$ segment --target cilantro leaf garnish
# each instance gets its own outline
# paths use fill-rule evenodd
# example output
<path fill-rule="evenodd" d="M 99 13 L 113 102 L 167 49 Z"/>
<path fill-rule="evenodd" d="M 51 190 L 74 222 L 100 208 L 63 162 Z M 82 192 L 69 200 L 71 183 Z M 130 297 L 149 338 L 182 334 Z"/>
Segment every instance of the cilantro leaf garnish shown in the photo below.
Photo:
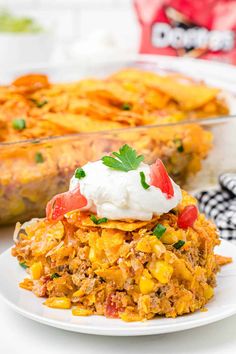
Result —
<path fill-rule="evenodd" d="M 136 151 L 129 146 L 129 145 L 126 144 L 119 149 L 119 153 L 115 152 L 111 153 L 117 158 L 115 158 L 111 156 L 106 156 L 102 157 L 102 160 L 103 164 L 113 169 L 121 171 L 127 172 L 131 170 L 136 170 L 140 164 L 144 159 L 144 158 L 143 154 L 138 156 Z"/>
<path fill-rule="evenodd" d="M 140 174 L 140 180 L 142 185 L 144 189 L 148 189 L 150 186 L 150 185 L 146 183 L 146 178 L 144 172 L 141 171 Z"/>
<path fill-rule="evenodd" d="M 98 225 L 102 223 L 104 223 L 108 221 L 108 219 L 104 217 L 104 218 L 97 219 L 95 215 L 91 215 L 90 218 L 93 222 L 94 224 Z"/>
<path fill-rule="evenodd" d="M 161 224 L 157 224 L 153 231 L 153 233 L 159 240 L 165 232 L 166 231 L 166 227 L 165 227 Z"/>
<path fill-rule="evenodd" d="M 105 166 L 106 164 L 106 166 L 116 170 L 125 171 L 123 172 L 128 172 L 127 168 L 122 164 L 123 163 L 114 158 L 110 156 L 104 156 L 103 158 L 102 156 L 102 161 Z"/>
<path fill-rule="evenodd" d="M 86 175 L 85 171 L 81 168 L 77 168 L 75 172 L 75 177 L 79 179 L 84 178 Z"/>
<path fill-rule="evenodd" d="M 179 249 L 186 243 L 184 242 L 186 241 L 180 240 L 173 245 L 175 247 L 173 248 Z"/>

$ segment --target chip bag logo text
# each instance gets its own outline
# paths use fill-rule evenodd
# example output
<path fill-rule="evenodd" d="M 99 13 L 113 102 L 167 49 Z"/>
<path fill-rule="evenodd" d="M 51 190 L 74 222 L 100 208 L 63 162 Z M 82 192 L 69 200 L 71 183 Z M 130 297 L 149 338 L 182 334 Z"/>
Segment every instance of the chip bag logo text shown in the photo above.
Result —
<path fill-rule="evenodd" d="M 154 47 L 159 48 L 171 47 L 177 49 L 183 48 L 187 50 L 196 49 L 208 49 L 212 51 L 223 51 L 227 52 L 233 49 L 235 43 L 234 38 L 235 40 L 234 31 L 216 31 L 218 30 L 209 31 L 204 28 L 192 28 L 188 29 L 178 28 L 172 28 L 169 24 L 165 23 L 155 23 L 152 28 L 151 42 Z"/>

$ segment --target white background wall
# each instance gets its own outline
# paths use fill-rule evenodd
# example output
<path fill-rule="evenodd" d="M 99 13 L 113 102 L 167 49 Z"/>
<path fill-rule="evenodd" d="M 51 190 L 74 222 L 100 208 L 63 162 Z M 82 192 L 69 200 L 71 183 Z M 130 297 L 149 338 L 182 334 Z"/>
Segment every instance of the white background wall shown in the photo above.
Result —
<path fill-rule="evenodd" d="M 105 56 L 105 48 L 115 50 L 115 54 L 119 52 L 132 53 L 138 51 L 139 26 L 133 6 L 132 0 L 0 0 L 0 7 L 9 9 L 15 14 L 24 15 L 28 15 L 37 19 L 51 31 L 55 34 L 56 42 L 56 48 L 53 60 L 58 61 L 64 60 L 66 56 L 73 57 L 79 56 L 86 52 L 93 53 L 99 52 L 99 47 Z M 94 51 L 92 47 L 95 47 Z"/>

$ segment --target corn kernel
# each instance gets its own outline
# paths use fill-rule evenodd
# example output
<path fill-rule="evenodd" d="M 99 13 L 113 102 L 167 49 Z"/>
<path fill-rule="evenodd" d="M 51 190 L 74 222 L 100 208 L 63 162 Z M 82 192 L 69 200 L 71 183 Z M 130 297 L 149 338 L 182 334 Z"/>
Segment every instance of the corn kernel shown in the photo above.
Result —
<path fill-rule="evenodd" d="M 214 295 L 214 289 L 209 285 L 207 283 L 204 287 L 204 295 L 207 300 L 211 299 Z"/>
<path fill-rule="evenodd" d="M 120 314 L 120 318 L 124 321 L 129 322 L 141 321 L 142 319 L 142 318 L 139 314 L 135 313 L 128 312 L 124 312 Z"/>
<path fill-rule="evenodd" d="M 180 299 L 178 301 L 177 299 L 176 306 L 176 311 L 178 315 L 182 315 L 184 312 L 186 306 L 185 302 Z"/>
<path fill-rule="evenodd" d="M 139 284 L 140 292 L 145 295 L 151 293 L 154 289 L 155 284 L 153 280 L 146 277 L 147 276 L 142 275 L 140 278 Z"/>
<path fill-rule="evenodd" d="M 69 298 L 65 297 L 52 297 L 50 298 L 49 298 L 43 303 L 47 306 L 51 308 L 66 309 L 70 309 L 71 305 L 71 300 Z"/>
<path fill-rule="evenodd" d="M 96 261 L 95 252 L 94 248 L 90 248 L 89 255 L 89 259 L 91 262 L 95 262 Z"/>
<path fill-rule="evenodd" d="M 76 297 L 80 297 L 84 296 L 85 292 L 84 294 L 84 290 L 80 289 L 76 291 L 75 291 L 72 296 L 73 298 Z"/>
<path fill-rule="evenodd" d="M 172 244 L 177 242 L 178 240 L 178 236 L 175 234 L 170 232 L 166 232 L 166 234 L 165 232 L 161 238 L 161 241 L 165 244 Z"/>
<path fill-rule="evenodd" d="M 72 314 L 75 316 L 88 316 L 92 315 L 93 311 L 92 313 L 92 310 L 79 307 L 76 307 L 72 309 Z"/>
<path fill-rule="evenodd" d="M 154 252 L 155 253 L 157 257 L 159 257 L 166 251 L 165 247 L 161 241 L 159 240 L 154 236 L 148 236 L 144 237 L 140 240 L 139 241 L 136 246 L 136 250 L 139 251 L 146 253 L 150 253 Z"/>
<path fill-rule="evenodd" d="M 151 246 L 149 237 L 144 237 L 137 243 L 136 248 L 136 250 L 142 252 L 146 253 L 150 253 L 152 252 L 152 248 Z"/>
<path fill-rule="evenodd" d="M 33 263 L 33 264 L 30 268 L 30 273 L 33 280 L 37 280 L 42 276 L 43 272 L 43 266 L 41 261 L 39 262 Z"/>
<path fill-rule="evenodd" d="M 193 297 L 192 293 L 189 292 L 183 295 L 176 301 L 176 306 L 175 304 L 177 314 L 180 315 L 185 314 L 183 313 L 188 313 L 190 310 L 190 304 L 192 303 L 192 299 Z"/>
<path fill-rule="evenodd" d="M 176 261 L 174 263 L 174 272 L 175 274 L 178 278 L 186 280 L 191 281 L 192 279 L 193 278 L 191 273 L 186 266 L 184 260 L 176 259 Z"/>
<path fill-rule="evenodd" d="M 150 263 L 149 267 L 150 271 L 154 278 L 155 278 L 160 282 L 164 284 L 168 283 L 172 275 L 173 271 L 173 267 L 166 262 L 164 261 L 157 261 Z"/>
<path fill-rule="evenodd" d="M 86 299 L 88 303 L 89 306 L 90 304 L 90 306 L 94 304 L 96 302 L 96 298 L 95 294 L 89 294 L 86 298 Z"/>
<path fill-rule="evenodd" d="M 150 242 L 152 247 L 152 251 L 154 252 L 157 257 L 159 257 L 164 253 L 166 252 L 166 249 L 162 242 L 159 240 L 154 236 L 152 237 L 150 237 Z"/>
<path fill-rule="evenodd" d="M 166 251 L 165 256 L 164 254 L 164 259 L 167 263 L 172 264 L 177 260 L 177 258 L 175 254 L 169 251 Z"/>

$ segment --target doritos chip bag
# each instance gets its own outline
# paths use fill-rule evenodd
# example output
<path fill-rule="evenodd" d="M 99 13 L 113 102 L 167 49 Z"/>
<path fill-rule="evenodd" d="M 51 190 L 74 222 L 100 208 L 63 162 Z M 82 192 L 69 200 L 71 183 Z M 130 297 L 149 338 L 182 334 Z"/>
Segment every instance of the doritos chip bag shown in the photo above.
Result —
<path fill-rule="evenodd" d="M 140 53 L 148 53 L 175 56 L 181 56 L 216 60 L 236 64 L 236 0 L 134 0 L 135 7 L 142 30 L 141 32 Z"/>

